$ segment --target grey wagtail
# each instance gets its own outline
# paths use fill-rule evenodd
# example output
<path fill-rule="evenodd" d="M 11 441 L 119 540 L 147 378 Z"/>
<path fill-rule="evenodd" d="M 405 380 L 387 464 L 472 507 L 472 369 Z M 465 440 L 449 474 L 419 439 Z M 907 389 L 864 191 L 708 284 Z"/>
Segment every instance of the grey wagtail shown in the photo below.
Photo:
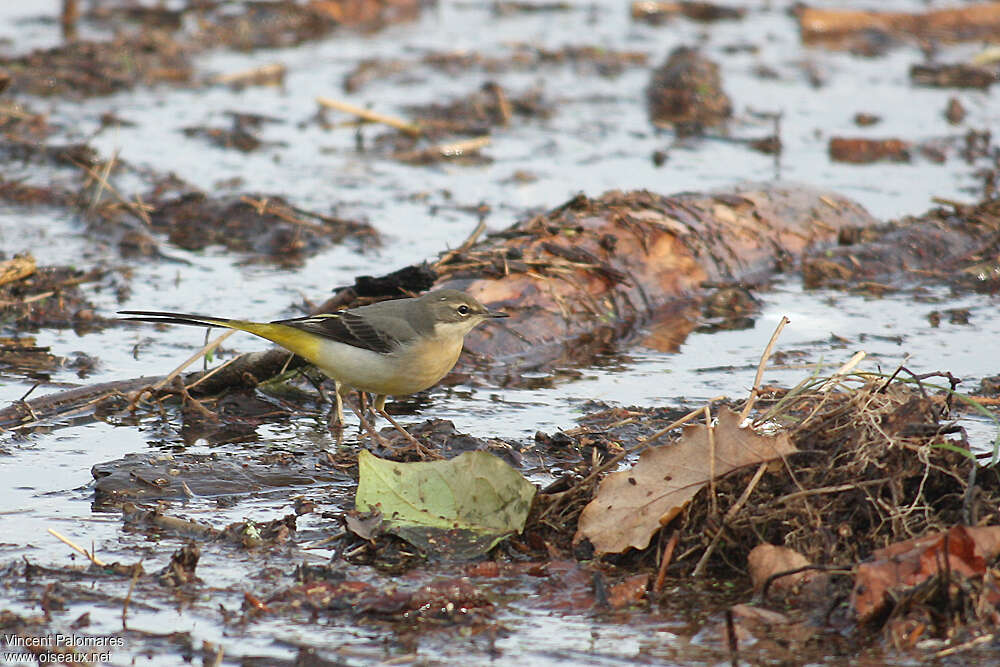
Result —
<path fill-rule="evenodd" d="M 506 313 L 491 311 L 466 293 L 444 288 L 417 297 L 385 301 L 337 312 L 265 323 L 181 313 L 149 311 L 120 311 L 128 320 L 201 326 L 215 326 L 243 331 L 265 338 L 306 359 L 335 381 L 337 397 L 336 409 L 339 423 L 343 423 L 342 396 L 352 389 L 375 394 L 374 408 L 410 439 L 410 435 L 384 411 L 386 397 L 416 393 L 435 385 L 454 367 L 462 350 L 465 335 L 486 319 L 508 317 Z"/>

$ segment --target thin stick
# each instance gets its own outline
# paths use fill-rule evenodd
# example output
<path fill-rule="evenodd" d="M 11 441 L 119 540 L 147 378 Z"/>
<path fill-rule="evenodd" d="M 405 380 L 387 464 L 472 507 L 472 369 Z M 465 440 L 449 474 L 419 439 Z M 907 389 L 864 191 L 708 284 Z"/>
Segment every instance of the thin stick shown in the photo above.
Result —
<path fill-rule="evenodd" d="M 712 416 L 709 404 L 704 407 L 705 423 L 709 444 L 709 471 L 710 475 L 709 484 L 709 489 L 711 509 L 713 515 L 717 515 L 718 511 L 717 503 L 715 482 L 716 476 L 716 458 L 715 454 L 716 450 L 715 431 L 712 421 Z"/>
<path fill-rule="evenodd" d="M 422 134 L 421 128 L 417 125 L 400 118 L 376 112 L 338 100 L 321 96 L 315 99 L 320 106 L 333 109 L 354 115 L 367 121 L 388 125 L 413 136 L 418 136 Z"/>
<path fill-rule="evenodd" d="M 99 567 L 106 567 L 106 563 L 97 558 L 94 554 L 89 552 L 84 548 L 78 545 L 52 528 L 50 528 L 46 531 L 67 545 L 83 555 L 93 564 Z"/>
<path fill-rule="evenodd" d="M 826 393 L 833 389 L 839 382 L 842 377 L 854 370 L 867 355 L 865 351 L 858 351 L 844 364 L 834 372 L 826 382 L 818 388 L 818 392 Z"/>
<path fill-rule="evenodd" d="M 127 632 L 127 614 L 128 608 L 136 583 L 141 572 L 140 564 L 133 565 L 133 574 L 127 594 L 123 603 L 122 616 L 122 627 L 124 632 Z"/>
<path fill-rule="evenodd" d="M 395 159 L 405 162 L 418 162 L 438 158 L 457 157 L 474 152 L 490 144 L 490 136 L 483 136 L 466 140 L 434 145 L 418 150 L 401 152 L 394 155 Z"/>
<path fill-rule="evenodd" d="M 657 577 L 654 583 L 653 591 L 656 595 L 662 592 L 667 569 L 672 559 L 673 554 L 679 539 L 679 530 L 674 530 L 665 548 L 661 559 Z"/>
<path fill-rule="evenodd" d="M 227 74 L 221 74 L 217 75 L 210 80 L 214 83 L 225 84 L 248 84 L 268 82 L 280 82 L 284 78 L 286 71 L 285 65 L 281 63 L 271 63 L 250 69 Z"/>
<path fill-rule="evenodd" d="M 712 541 L 703 554 L 693 571 L 692 576 L 698 577 L 702 575 L 709 559 L 711 555 L 714 551 L 719 541 L 727 523 L 743 506 L 761 479 L 768 466 L 768 462 L 762 462 L 740 497 L 728 511 L 723 519 L 721 524 Z"/>
<path fill-rule="evenodd" d="M 746 420 L 757 399 L 760 386 L 767 361 L 771 355 L 774 347 L 780 334 L 783 329 L 790 321 L 787 316 L 783 316 L 777 326 L 762 355 L 757 371 L 753 386 L 740 416 L 741 423 Z"/>
<path fill-rule="evenodd" d="M 236 330 L 228 330 L 212 341 L 206 344 L 153 386 L 152 390 L 158 390 L 170 383 L 182 372 L 193 363 L 215 349 L 225 340 L 236 332 Z"/>
<path fill-rule="evenodd" d="M 725 612 L 725 617 L 728 645 L 730 656 L 731 667 L 739 667 L 738 641 L 735 629 L 734 618 L 732 608 L 727 608 Z"/>
<path fill-rule="evenodd" d="M 705 408 L 703 407 L 694 410 L 657 432 L 647 437 L 640 438 L 637 447 L 649 444 L 676 428 L 685 424 L 696 418 L 703 413 Z M 724 399 L 726 396 L 719 396 L 708 399 L 708 404 Z M 630 448 L 629 452 L 636 448 Z"/>
<path fill-rule="evenodd" d="M 118 200 L 122 204 L 146 225 L 151 228 L 152 224 L 148 211 L 152 209 L 145 205 L 133 203 L 125 199 L 110 183 L 106 178 L 110 171 L 111 165 L 118 155 L 115 152 L 115 156 L 106 164 L 105 175 L 99 173 L 89 166 L 75 161 L 74 163 L 88 173 L 89 176 L 97 181 L 100 186 L 95 193 L 95 197 L 92 201 L 90 208 L 93 209 L 99 201 L 102 188 L 106 189 L 114 195 Z"/>
<path fill-rule="evenodd" d="M 6 307 L 22 305 L 45 299 L 54 295 L 55 291 L 49 291 L 41 293 L 20 300 L 6 301 L 0 301 L 0 307 Z"/>
<path fill-rule="evenodd" d="M 448 251 L 437 260 L 434 264 L 435 268 L 446 263 L 452 258 L 468 250 L 476 241 L 486 228 L 485 218 L 481 218 L 473 231 L 457 248 Z"/>

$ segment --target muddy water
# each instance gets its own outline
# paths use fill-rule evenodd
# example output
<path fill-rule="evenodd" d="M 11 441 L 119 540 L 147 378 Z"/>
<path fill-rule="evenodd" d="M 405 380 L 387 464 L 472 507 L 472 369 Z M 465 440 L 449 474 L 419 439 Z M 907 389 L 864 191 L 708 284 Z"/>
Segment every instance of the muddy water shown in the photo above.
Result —
<path fill-rule="evenodd" d="M 646 188 L 666 194 L 778 177 L 819 185 L 852 197 L 882 219 L 920 213 L 937 197 L 972 202 L 977 179 L 952 148 L 944 165 L 916 157 L 912 164 L 842 165 L 829 162 L 825 146 L 830 135 L 898 136 L 915 142 L 940 137 L 953 146 L 966 128 L 1000 127 L 998 92 L 957 92 L 970 114 L 962 127 L 951 127 L 942 117 L 949 91 L 911 88 L 907 73 L 921 52 L 905 45 L 873 60 L 802 47 L 786 3 L 749 3 L 745 20 L 703 25 L 679 18 L 660 28 L 631 22 L 622 3 L 607 0 L 556 11 L 496 16 L 489 3 L 443 2 L 412 22 L 369 35 L 345 34 L 292 49 L 206 55 L 196 62 L 204 77 L 277 61 L 289 67 L 284 88 L 139 90 L 68 106 L 52 105 L 69 141 L 91 137 L 108 110 L 136 125 L 105 129 L 90 141 L 101 152 L 223 192 L 239 177 L 238 191 L 280 193 L 304 207 L 369 220 L 384 236 L 382 247 L 363 250 L 349 243 L 321 253 L 294 270 L 248 264 L 217 248 L 195 253 L 165 246 L 169 260 L 129 263 L 94 241 L 78 220 L 0 207 L 0 249 L 7 255 L 32 250 L 43 264 L 108 265 L 131 270 L 130 295 L 123 303 L 109 290 L 87 294 L 105 315 L 122 308 L 185 310 L 260 318 L 288 317 L 303 300 L 321 301 L 331 287 L 421 261 L 462 242 L 478 219 L 463 208 L 487 204 L 489 228 L 500 229 L 534 209 L 556 206 L 580 190 L 592 196 L 611 188 Z M 829 291 L 804 291 L 792 275 L 758 293 L 764 307 L 749 330 L 691 334 L 675 355 L 634 345 L 527 390 L 477 385 L 434 388 L 410 419 L 447 417 L 462 431 L 517 440 L 571 426 L 591 399 L 622 405 L 698 405 L 711 396 L 743 396 L 752 382 L 759 354 L 783 314 L 792 319 L 779 344 L 792 361 L 768 371 L 765 380 L 792 386 L 821 364 L 832 369 L 861 349 L 871 355 L 861 368 L 891 370 L 904 361 L 913 371 L 949 370 L 971 387 L 1000 368 L 997 338 L 996 298 L 984 295 L 953 296 L 937 286 L 874 298 Z M 622 624 L 584 614 L 555 614 L 513 601 L 497 615 L 509 632 L 490 649 L 482 639 L 426 636 L 397 644 L 378 625 L 304 624 L 264 617 L 245 629 L 223 626 L 216 606 L 239 609 L 242 590 L 266 585 L 266 556 L 206 553 L 197 573 L 220 591 L 193 601 L 183 612 L 133 605 L 129 627 L 189 633 L 195 646 L 207 641 L 225 646 L 226 655 L 289 659 L 304 645 L 325 649 L 352 665 L 380 659 L 494 660 L 497 664 L 611 664 L 654 659 L 683 661 L 698 654 L 698 639 L 684 623 L 658 616 Z M 178 449 L 179 433 L 151 419 L 137 427 L 88 422 L 17 435 L 4 434 L 0 446 L 0 560 L 68 564 L 73 554 L 44 531 L 52 527 L 110 560 L 133 562 L 143 553 L 147 572 L 159 569 L 182 540 L 123 531 L 120 515 L 92 510 L 91 465 L 132 453 Z M 470 92 L 492 79 L 514 94 L 539 86 L 555 112 L 549 120 L 528 120 L 494 132 L 488 165 L 411 167 L 357 148 L 354 129 L 326 129 L 314 121 L 316 95 L 329 95 L 397 114 L 403 104 L 439 102 Z M 652 67 L 678 45 L 697 44 L 718 63 L 737 114 L 728 136 L 684 141 L 649 127 L 642 92 Z M 613 78 L 567 64 L 543 66 L 533 71 L 442 73 L 420 66 L 344 95 L 340 81 L 364 57 L 416 61 L 428 52 L 463 50 L 502 58 L 519 41 L 546 48 L 590 45 L 649 54 L 649 67 L 629 67 Z M 168 372 L 202 342 L 201 331 L 121 327 L 80 335 L 68 330 L 39 330 L 36 342 L 65 357 L 79 350 L 98 357 L 100 365 L 83 381 L 70 369 L 54 372 L 50 387 Z M 205 497 L 171 505 L 171 512 L 221 525 L 249 516 L 261 522 L 290 513 L 291 496 L 308 495 L 349 507 L 351 488 L 331 485 L 254 494 L 229 507 Z M 4 3 L 0 15 L 5 50 L 12 53 L 57 43 L 56 3 Z M 181 134 L 190 125 L 224 126 L 227 111 L 258 112 L 280 120 L 264 126 L 261 138 L 269 145 L 249 155 L 216 148 Z M 314 416 L 261 427 L 250 447 L 300 451 L 334 447 L 331 436 Z M 779 112 L 784 151 L 778 162 L 737 141 L 769 135 L 774 125 L 751 112 Z M 153 645 L 167 653 L 140 664 L 176 664 L 183 647 L 169 639 L 136 641 L 115 657 L 119 665 Z M 122 625 L 118 605 L 89 605 L 91 634 L 111 633 Z M 299 519 L 299 541 L 319 540 L 339 528 L 315 514 Z M 16 400 L 34 383 L 17 375 L 0 378 L 0 400 Z M 930 310 L 969 308 L 970 324 L 929 324 Z M 974 44 L 941 48 L 940 60 L 962 60 L 976 52 Z M 851 118 L 861 110 L 884 117 L 874 128 L 855 128 Z M 263 349 L 264 343 L 242 335 L 226 342 L 229 350 Z M 993 436 L 987 424 L 967 420 L 968 429 L 986 445 Z M 38 613 L 37 603 L 18 599 L 5 606 L 21 614 Z M 331 553 L 317 548 L 294 557 L 322 563 Z M 238 445 L 194 447 L 187 452 L 238 452 Z M 123 597 L 128 584 L 118 580 L 103 590 Z M 382 129 L 368 126 L 361 131 L 366 147 Z M 921 11 L 926 3 L 899 1 L 893 7 Z M 667 162 L 658 168 L 650 156 L 666 150 Z M 510 179 L 518 171 L 534 175 L 530 183 Z M 810 86 L 807 67 L 825 82 Z"/>

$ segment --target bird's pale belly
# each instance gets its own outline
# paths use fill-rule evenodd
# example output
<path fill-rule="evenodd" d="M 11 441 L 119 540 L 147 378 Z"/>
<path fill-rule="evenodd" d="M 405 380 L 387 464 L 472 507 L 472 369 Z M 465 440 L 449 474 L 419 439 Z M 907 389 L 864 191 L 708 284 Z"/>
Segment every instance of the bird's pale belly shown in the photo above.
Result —
<path fill-rule="evenodd" d="M 462 350 L 462 341 L 444 343 L 439 339 L 429 339 L 389 354 L 382 354 L 331 341 L 323 341 L 318 347 L 315 357 L 309 359 L 326 374 L 341 383 L 356 389 L 382 395 L 407 395 L 427 389 L 441 380 L 454 366 Z"/>

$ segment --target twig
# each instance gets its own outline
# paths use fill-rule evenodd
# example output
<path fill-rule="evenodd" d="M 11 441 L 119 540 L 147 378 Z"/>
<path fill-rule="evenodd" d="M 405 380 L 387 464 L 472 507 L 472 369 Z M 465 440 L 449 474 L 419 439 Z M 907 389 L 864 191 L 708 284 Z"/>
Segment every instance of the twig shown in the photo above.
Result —
<path fill-rule="evenodd" d="M 693 410 L 666 427 L 647 437 L 640 438 L 637 445 L 626 450 L 625 454 L 629 453 L 640 447 L 650 444 L 672 430 L 687 423 L 697 417 L 704 412 L 704 407 Z M 710 405 L 716 401 L 723 400 L 726 396 L 718 396 L 708 399 L 707 404 Z"/>
<path fill-rule="evenodd" d="M 182 372 L 190 365 L 218 347 L 222 342 L 235 333 L 235 330 L 228 330 L 214 340 L 209 342 L 183 362 L 166 376 L 152 386 L 152 390 L 158 390 L 169 384 Z"/>
<path fill-rule="evenodd" d="M 434 265 L 435 270 L 440 266 L 447 263 L 452 258 L 466 251 L 475 244 L 478 238 L 486 228 L 486 220 L 481 218 L 477 225 L 467 238 L 457 248 L 448 251 L 437 260 Z"/>
<path fill-rule="evenodd" d="M 6 308 L 7 307 L 22 305 L 45 299 L 54 295 L 55 291 L 47 291 L 49 292 L 40 293 L 20 300 L 6 301 L 0 301 L 0 307 Z"/>
<path fill-rule="evenodd" d="M 679 539 L 679 530 L 674 530 L 666 546 L 662 555 L 658 572 L 653 588 L 654 594 L 659 594 L 662 590 L 668 566 L 672 560 L 672 556 Z"/>
<path fill-rule="evenodd" d="M 405 162 L 423 162 L 430 161 L 440 158 L 458 157 L 475 152 L 489 144 L 491 140 L 489 136 L 483 136 L 466 140 L 434 145 L 418 150 L 401 152 L 394 155 L 395 159 Z"/>
<path fill-rule="evenodd" d="M 831 375 L 818 389 L 819 392 L 826 393 L 833 389 L 840 381 L 842 377 L 854 370 L 867 355 L 866 351 L 858 351 L 846 362 Z"/>
<path fill-rule="evenodd" d="M 413 136 L 418 136 L 422 134 L 421 128 L 417 125 L 400 118 L 376 112 L 341 101 L 321 96 L 315 99 L 320 106 L 333 109 L 354 115 L 367 121 L 388 125 Z"/>
<path fill-rule="evenodd" d="M 502 125 L 506 126 L 510 124 L 511 119 L 513 115 L 510 103 L 503 88 L 499 84 L 494 83 L 489 84 L 490 90 L 496 98 L 498 109 L 500 113 L 502 121 Z"/>
<path fill-rule="evenodd" d="M 127 610 L 137 581 L 142 570 L 139 563 L 133 566 L 133 573 L 128 592 L 123 602 L 122 617 L 122 627 L 124 632 L 128 632 L 127 623 Z"/>
<path fill-rule="evenodd" d="M 767 361 L 771 355 L 774 347 L 783 328 L 791 321 L 784 315 L 778 324 L 767 345 L 762 355 L 755 378 L 754 383 L 740 416 L 741 423 L 746 420 L 757 399 L 760 386 Z"/>
<path fill-rule="evenodd" d="M 279 83 L 283 81 L 286 71 L 285 65 L 281 63 L 271 63 L 234 73 L 217 75 L 210 80 L 214 83 L 223 84 L 238 84 L 245 85 L 256 84 Z"/>
<path fill-rule="evenodd" d="M 94 169 L 87 165 L 76 161 L 73 162 L 82 169 L 86 171 L 89 176 L 97 181 L 99 185 L 89 209 L 94 209 L 99 201 L 102 188 L 106 189 L 114 195 L 118 200 L 122 204 L 144 223 L 147 227 L 151 227 L 152 223 L 147 211 L 152 208 L 147 205 L 133 203 L 125 199 L 110 183 L 107 179 L 112 165 L 117 156 L 117 152 L 105 165 L 105 174 L 99 174 Z"/>
<path fill-rule="evenodd" d="M 757 470 L 740 497 L 727 512 L 723 519 L 719 528 L 710 544 L 706 549 L 693 571 L 691 576 L 698 577 L 702 575 L 709 559 L 711 555 L 714 551 L 719 541 L 728 521 L 741 509 L 761 479 L 768 466 L 768 462 L 764 462 L 759 465 Z"/>
<path fill-rule="evenodd" d="M 949 656 L 962 651 L 968 650 L 980 645 L 992 643 L 995 637 L 994 633 L 990 633 L 976 638 L 964 643 L 941 650 L 934 654 L 935 659 Z"/>
<path fill-rule="evenodd" d="M 731 607 L 727 607 L 725 611 L 725 617 L 728 645 L 730 656 L 731 667 L 739 667 L 738 639 L 736 634 L 734 620 L 733 612 Z"/>
<path fill-rule="evenodd" d="M 89 552 L 84 548 L 78 545 L 52 528 L 47 529 L 47 531 L 56 538 L 83 555 L 93 564 L 99 567 L 106 567 L 106 563 L 97 558 L 94 554 Z"/>
<path fill-rule="evenodd" d="M 712 421 L 712 416 L 709 404 L 704 407 L 706 431 L 709 443 L 709 492 L 712 516 L 719 514 L 718 513 L 715 482 L 716 476 L 716 451 L 715 430 Z"/>

